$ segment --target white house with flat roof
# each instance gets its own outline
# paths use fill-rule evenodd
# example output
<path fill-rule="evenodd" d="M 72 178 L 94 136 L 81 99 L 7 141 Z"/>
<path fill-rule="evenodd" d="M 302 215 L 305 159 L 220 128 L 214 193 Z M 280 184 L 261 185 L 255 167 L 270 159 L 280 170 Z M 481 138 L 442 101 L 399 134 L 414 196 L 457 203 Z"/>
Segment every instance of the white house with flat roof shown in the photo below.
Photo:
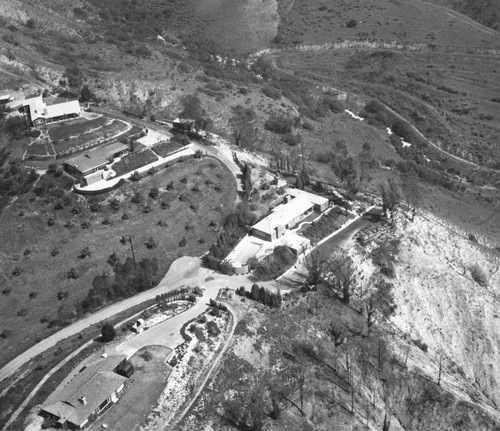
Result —
<path fill-rule="evenodd" d="M 281 237 L 285 234 L 286 229 L 292 229 L 308 216 L 314 212 L 320 213 L 329 207 L 329 199 L 297 189 L 290 189 L 286 198 L 287 202 L 274 208 L 270 214 L 252 227 L 252 235 L 267 241 L 273 241 Z"/>

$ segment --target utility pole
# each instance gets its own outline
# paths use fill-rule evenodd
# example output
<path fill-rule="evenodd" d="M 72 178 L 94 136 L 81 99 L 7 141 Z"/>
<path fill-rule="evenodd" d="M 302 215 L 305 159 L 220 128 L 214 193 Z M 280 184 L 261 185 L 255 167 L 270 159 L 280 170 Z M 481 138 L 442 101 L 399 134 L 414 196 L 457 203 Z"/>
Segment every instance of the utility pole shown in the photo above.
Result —
<path fill-rule="evenodd" d="M 133 244 L 133 237 L 130 235 L 128 235 L 128 239 L 130 243 L 131 247 L 132 254 L 134 265 L 134 270 L 136 267 L 136 261 L 134 249 Z"/>

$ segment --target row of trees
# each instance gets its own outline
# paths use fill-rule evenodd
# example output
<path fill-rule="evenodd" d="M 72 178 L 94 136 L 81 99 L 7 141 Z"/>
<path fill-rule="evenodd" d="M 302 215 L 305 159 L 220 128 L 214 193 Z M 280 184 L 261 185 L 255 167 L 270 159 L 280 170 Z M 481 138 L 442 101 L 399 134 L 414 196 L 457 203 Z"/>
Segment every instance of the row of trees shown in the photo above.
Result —
<path fill-rule="evenodd" d="M 259 287 L 255 282 L 252 286 L 251 291 L 246 291 L 244 286 L 242 286 L 237 290 L 237 294 L 243 297 L 245 297 L 261 303 L 267 306 L 275 308 L 280 308 L 282 303 L 282 297 L 279 291 L 273 293 L 263 287 Z"/>

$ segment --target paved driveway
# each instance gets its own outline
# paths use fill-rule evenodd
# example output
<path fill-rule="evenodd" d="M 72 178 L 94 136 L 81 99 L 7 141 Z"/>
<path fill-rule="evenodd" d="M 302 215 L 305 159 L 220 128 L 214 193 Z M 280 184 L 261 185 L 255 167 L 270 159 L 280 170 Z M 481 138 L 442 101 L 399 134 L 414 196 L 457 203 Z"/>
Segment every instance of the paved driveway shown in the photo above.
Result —
<path fill-rule="evenodd" d="M 151 345 L 160 345 L 172 349 L 183 343 L 183 339 L 181 335 L 180 331 L 184 323 L 193 319 L 206 310 L 209 305 L 210 299 L 215 299 L 219 288 L 219 284 L 212 284 L 205 288 L 203 296 L 197 300 L 194 306 L 183 312 L 148 329 L 128 340 L 122 345 L 117 348 L 118 351 L 128 355 L 132 354 L 144 347 Z M 203 282 L 198 286 L 204 287 Z"/>

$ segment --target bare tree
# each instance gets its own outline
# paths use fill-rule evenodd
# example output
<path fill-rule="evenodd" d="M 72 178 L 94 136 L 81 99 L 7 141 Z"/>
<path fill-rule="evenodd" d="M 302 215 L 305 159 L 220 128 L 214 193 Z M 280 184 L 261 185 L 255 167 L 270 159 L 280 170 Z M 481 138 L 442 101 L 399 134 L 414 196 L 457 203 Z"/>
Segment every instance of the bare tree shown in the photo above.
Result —
<path fill-rule="evenodd" d="M 402 180 L 403 180 L 402 185 L 404 196 L 407 203 L 410 207 L 412 217 L 411 219 L 412 223 L 417 212 L 417 207 L 421 205 L 422 201 L 422 189 L 419 180 L 418 176 L 414 170 L 410 170 L 403 175 Z"/>
<path fill-rule="evenodd" d="M 383 211 L 385 217 L 389 217 L 390 212 L 390 218 L 392 226 L 395 220 L 395 213 L 397 208 L 400 203 L 402 198 L 402 194 L 399 186 L 394 178 L 390 178 L 387 182 L 380 184 L 380 188 L 383 205 Z"/>
<path fill-rule="evenodd" d="M 357 283 L 357 270 L 351 257 L 345 252 L 337 252 L 323 267 L 323 273 L 324 284 L 328 292 L 336 296 L 341 298 L 342 302 L 349 304 L 352 292 Z"/>

